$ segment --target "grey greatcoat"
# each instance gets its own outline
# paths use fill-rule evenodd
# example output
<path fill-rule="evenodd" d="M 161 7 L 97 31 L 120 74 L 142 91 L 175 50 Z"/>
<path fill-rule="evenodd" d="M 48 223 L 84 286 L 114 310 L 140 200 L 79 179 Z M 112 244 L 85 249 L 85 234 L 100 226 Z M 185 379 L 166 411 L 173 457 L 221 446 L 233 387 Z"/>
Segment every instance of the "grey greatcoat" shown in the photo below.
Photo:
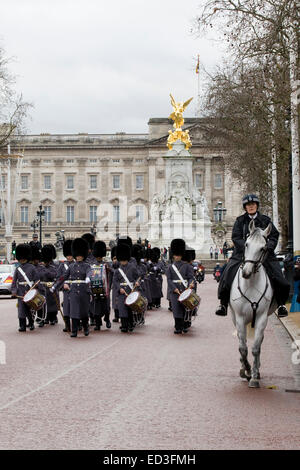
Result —
<path fill-rule="evenodd" d="M 51 261 L 48 265 L 42 266 L 41 264 L 40 268 L 41 284 L 45 287 L 46 291 L 46 295 L 47 311 L 49 313 L 53 312 L 57 313 L 58 308 L 57 304 L 58 300 L 55 299 L 55 295 L 57 295 L 50 292 L 50 287 L 47 286 L 47 283 L 53 283 L 57 277 L 57 266 L 52 262 Z"/>
<path fill-rule="evenodd" d="M 70 298 L 70 317 L 73 319 L 84 319 L 88 317 L 90 305 L 91 293 L 89 283 L 89 277 L 91 270 L 90 265 L 83 261 L 78 262 L 76 261 L 71 263 L 67 271 L 58 278 L 53 287 L 55 289 L 60 289 L 63 284 L 69 281 L 70 289 L 69 300 Z"/>
<path fill-rule="evenodd" d="M 63 313 L 64 317 L 70 317 L 70 290 L 65 290 L 67 289 L 62 288 L 63 296 Z M 75 261 L 63 261 L 59 266 L 57 272 L 57 276 L 58 280 L 63 274 L 65 274 L 69 267 Z"/>
<path fill-rule="evenodd" d="M 178 276 L 172 267 L 172 264 L 170 264 L 167 269 L 166 273 L 168 284 L 168 297 L 170 300 L 172 308 L 174 318 L 184 318 L 185 314 L 185 310 L 183 305 L 178 301 L 178 295 L 173 291 L 178 288 L 180 292 L 184 292 L 185 288 Z M 192 266 L 186 262 L 182 261 L 178 261 L 173 263 L 177 268 L 181 275 L 183 279 L 187 281 L 188 287 L 194 280 L 194 274 Z"/>
<path fill-rule="evenodd" d="M 126 295 L 119 292 L 122 287 L 128 294 L 131 292 L 130 287 L 126 285 L 126 282 L 121 274 L 117 268 L 114 273 L 113 282 L 113 288 L 116 293 L 116 301 L 117 307 L 119 311 L 119 318 L 128 318 L 130 313 L 128 308 L 125 303 Z M 129 281 L 133 284 L 138 280 L 139 274 L 137 269 L 134 263 L 128 262 L 127 266 L 119 266 L 123 271 L 127 277 Z"/>
<path fill-rule="evenodd" d="M 23 297 L 30 288 L 20 271 L 16 268 L 13 278 L 11 290 L 12 294 Z M 18 266 L 23 270 L 27 277 L 29 281 L 33 281 L 33 284 L 39 280 L 39 275 L 36 269 L 33 265 L 29 263 L 25 263 L 25 264 Z M 18 299 L 18 319 L 26 319 L 26 317 L 31 318 L 30 308 L 22 299 Z M 38 283 L 37 289 L 42 293 Z"/>

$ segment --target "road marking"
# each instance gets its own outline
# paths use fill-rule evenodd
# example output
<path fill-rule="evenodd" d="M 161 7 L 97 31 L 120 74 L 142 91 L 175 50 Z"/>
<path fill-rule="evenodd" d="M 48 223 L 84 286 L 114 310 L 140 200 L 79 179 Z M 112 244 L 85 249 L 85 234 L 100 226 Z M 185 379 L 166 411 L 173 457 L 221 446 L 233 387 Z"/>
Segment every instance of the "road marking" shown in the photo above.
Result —
<path fill-rule="evenodd" d="M 15 399 L 0 407 L 0 411 L 1 411 L 31 395 L 45 388 L 66 375 L 71 372 L 80 367 L 84 364 L 113 347 L 113 346 L 121 341 L 122 340 L 118 339 L 110 345 L 99 351 L 86 359 L 71 367 L 56 377 L 52 379 L 46 383 L 27 393 Z"/>

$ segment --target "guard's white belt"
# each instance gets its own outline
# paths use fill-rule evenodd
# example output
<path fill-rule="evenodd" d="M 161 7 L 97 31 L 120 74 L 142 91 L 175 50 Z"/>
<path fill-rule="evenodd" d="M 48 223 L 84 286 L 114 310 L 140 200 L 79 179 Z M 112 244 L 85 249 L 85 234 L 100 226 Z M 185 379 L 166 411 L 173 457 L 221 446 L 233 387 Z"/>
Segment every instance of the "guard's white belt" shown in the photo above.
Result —
<path fill-rule="evenodd" d="M 174 283 L 181 283 L 184 281 L 178 280 L 173 280 Z"/>
<path fill-rule="evenodd" d="M 78 284 L 82 283 L 87 284 L 86 280 L 71 280 L 67 282 L 64 283 L 76 284 Z"/>
<path fill-rule="evenodd" d="M 20 282 L 19 280 L 18 283 L 20 285 L 28 285 L 28 283 L 23 281 Z"/>

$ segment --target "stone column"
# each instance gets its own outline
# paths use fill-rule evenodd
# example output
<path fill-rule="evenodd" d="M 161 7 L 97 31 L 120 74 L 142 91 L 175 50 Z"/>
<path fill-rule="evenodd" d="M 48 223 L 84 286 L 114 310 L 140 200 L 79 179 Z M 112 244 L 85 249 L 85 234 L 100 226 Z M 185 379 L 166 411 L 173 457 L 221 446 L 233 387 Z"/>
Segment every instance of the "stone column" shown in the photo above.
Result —
<path fill-rule="evenodd" d="M 63 223 L 65 220 L 65 215 L 63 211 L 64 208 L 63 199 L 64 182 L 63 180 L 64 176 L 62 166 L 63 168 L 63 159 L 55 159 L 54 162 L 56 172 L 55 177 L 55 198 L 56 218 L 57 222 Z"/>

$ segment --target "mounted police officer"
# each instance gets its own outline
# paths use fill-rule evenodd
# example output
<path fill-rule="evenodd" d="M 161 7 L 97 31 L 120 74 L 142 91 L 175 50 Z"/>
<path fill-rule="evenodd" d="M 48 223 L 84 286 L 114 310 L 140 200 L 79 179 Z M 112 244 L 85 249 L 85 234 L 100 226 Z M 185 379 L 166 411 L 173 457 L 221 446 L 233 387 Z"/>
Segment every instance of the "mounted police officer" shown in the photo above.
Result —
<path fill-rule="evenodd" d="M 268 216 L 262 214 L 258 211 L 259 205 L 259 198 L 254 194 L 249 194 L 244 197 L 242 201 L 245 213 L 237 218 L 234 225 L 232 233 L 232 240 L 234 244 L 234 252 L 226 267 L 220 280 L 218 292 L 218 297 L 221 301 L 219 306 L 215 313 L 221 316 L 227 315 L 227 309 L 230 297 L 230 291 L 233 280 L 243 259 L 245 242 L 249 234 L 249 225 L 252 219 L 255 221 L 255 226 L 264 230 L 271 222 L 272 228 L 267 241 L 267 256 L 263 264 L 270 279 L 274 291 L 274 295 L 277 302 L 278 308 L 277 312 L 279 317 L 284 317 L 289 314 L 284 304 L 287 300 L 289 293 L 289 284 L 283 276 L 279 263 L 274 252 L 278 242 L 279 232 L 273 224 Z"/>

